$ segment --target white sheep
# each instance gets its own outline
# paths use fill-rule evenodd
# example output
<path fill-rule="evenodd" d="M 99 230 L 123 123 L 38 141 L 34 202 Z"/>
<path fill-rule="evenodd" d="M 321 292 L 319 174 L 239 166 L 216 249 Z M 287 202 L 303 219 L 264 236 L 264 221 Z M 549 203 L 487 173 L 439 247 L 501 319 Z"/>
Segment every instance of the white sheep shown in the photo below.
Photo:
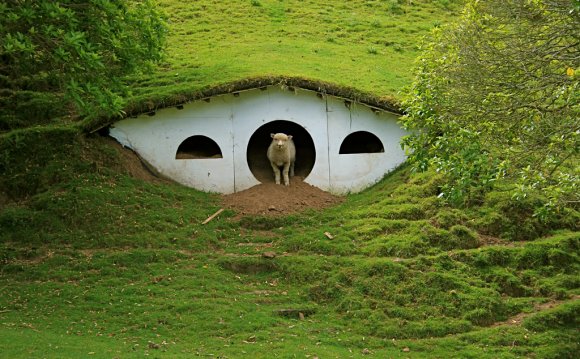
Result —
<path fill-rule="evenodd" d="M 291 176 L 294 176 L 294 169 L 296 154 L 296 149 L 291 135 L 287 135 L 283 133 L 270 134 L 271 135 L 272 141 L 267 151 L 267 155 L 274 172 L 276 184 L 280 184 L 280 167 L 283 167 L 284 184 L 289 187 L 289 171 Z"/>

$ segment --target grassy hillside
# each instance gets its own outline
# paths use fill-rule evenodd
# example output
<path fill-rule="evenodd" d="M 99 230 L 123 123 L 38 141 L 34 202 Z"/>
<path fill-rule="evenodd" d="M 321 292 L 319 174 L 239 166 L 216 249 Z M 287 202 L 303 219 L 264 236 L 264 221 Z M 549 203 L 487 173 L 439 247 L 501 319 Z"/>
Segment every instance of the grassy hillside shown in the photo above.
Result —
<path fill-rule="evenodd" d="M 191 2 L 165 0 L 159 2 L 171 22 L 166 63 L 152 76 L 148 75 L 134 82 L 134 101 L 162 102 L 175 96 L 191 94 L 207 86 L 266 75 L 303 77 L 351 87 L 383 97 L 396 99 L 401 88 L 409 83 L 412 77 L 412 67 L 422 39 L 434 27 L 438 26 L 459 14 L 461 0 L 358 0 L 344 1 L 288 0 L 199 1 Z"/>
<path fill-rule="evenodd" d="M 130 357 L 301 358 L 450 358 L 574 358 L 578 350 L 578 321 L 580 308 L 579 213 L 570 209 L 546 222 L 532 216 L 535 198 L 514 205 L 509 192 L 491 192 L 480 206 L 468 209 L 447 207 L 438 196 L 442 180 L 436 173 L 414 174 L 404 166 L 364 193 L 348 196 L 342 204 L 323 211 L 273 217 L 240 217 L 229 209 L 204 226 L 203 221 L 222 207 L 221 198 L 152 177 L 132 155 L 98 134 L 80 135 L 73 126 L 54 126 L 13 131 L 0 136 L 0 349 L 5 358 L 125 358 Z M 165 67 L 134 82 L 135 100 L 159 101 L 224 82 L 268 74 L 298 76 L 353 86 L 380 96 L 395 96 L 399 87 L 409 82 L 417 38 L 458 11 L 453 1 L 337 1 L 327 6 L 318 1 L 237 1 L 225 6 L 223 1 L 166 1 L 161 2 L 171 19 L 169 55 Z"/>
<path fill-rule="evenodd" d="M 578 214 L 564 215 L 558 223 L 544 224 L 530 217 L 531 208 L 510 206 L 509 195 L 491 194 L 486 206 L 465 211 L 445 207 L 437 197 L 440 178 L 432 174 L 412 175 L 403 167 L 366 192 L 348 197 L 344 203 L 328 210 L 281 217 L 238 217 L 230 210 L 203 226 L 202 221 L 221 207 L 219 197 L 126 171 L 136 163 L 105 139 L 89 138 L 75 143 L 74 150 L 53 151 L 36 183 L 48 188 L 26 200 L 6 205 L 0 213 L 0 303 L 2 350 L 7 357 L 137 357 L 145 355 L 168 357 L 212 356 L 226 358 L 265 357 L 445 357 L 572 357 L 577 350 L 579 298 L 578 262 L 579 234 L 569 229 L 555 232 L 549 228 L 575 228 Z M 67 131 L 55 131 L 43 139 L 67 137 Z M 264 258 L 263 252 L 275 252 L 275 258 Z M 61 174 L 57 180 L 47 173 Z M 32 159 L 24 165 L 34 168 Z"/>

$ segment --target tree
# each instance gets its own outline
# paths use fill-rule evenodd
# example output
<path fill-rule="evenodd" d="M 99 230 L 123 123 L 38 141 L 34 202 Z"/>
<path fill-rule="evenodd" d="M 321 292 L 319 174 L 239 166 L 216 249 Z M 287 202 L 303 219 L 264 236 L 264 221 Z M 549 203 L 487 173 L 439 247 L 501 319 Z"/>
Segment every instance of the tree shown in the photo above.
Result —
<path fill-rule="evenodd" d="M 126 89 L 123 83 L 123 77 L 146 69 L 153 63 L 161 59 L 166 27 L 163 17 L 150 0 L 62 0 L 57 2 L 49 0 L 9 0 L 0 2 L 0 98 L 0 128 L 6 129 L 59 115 L 69 115 L 85 117 L 110 116 L 120 112 L 123 106 L 122 95 Z"/>
<path fill-rule="evenodd" d="M 441 195 L 457 204 L 470 204 L 482 199 L 482 195 L 496 186 L 499 181 L 513 183 L 514 198 L 521 198 L 537 192 L 545 197 L 543 210 L 549 210 L 568 205 L 577 205 L 579 199 L 580 65 L 580 0 L 473 0 L 468 3 L 460 20 L 451 26 L 436 30 L 434 41 L 427 45 L 419 59 L 417 75 L 404 103 L 408 115 L 401 122 L 412 134 L 404 139 L 404 144 L 410 151 L 410 157 L 415 169 L 422 170 L 431 167 L 446 174 L 448 181 Z"/>

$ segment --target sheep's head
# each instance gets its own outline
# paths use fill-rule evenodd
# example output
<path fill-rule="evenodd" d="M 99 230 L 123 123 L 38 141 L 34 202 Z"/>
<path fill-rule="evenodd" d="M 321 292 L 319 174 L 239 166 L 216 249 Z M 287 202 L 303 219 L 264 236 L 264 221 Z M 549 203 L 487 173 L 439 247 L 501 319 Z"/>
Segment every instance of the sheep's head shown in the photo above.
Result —
<path fill-rule="evenodd" d="M 276 148 L 281 149 L 285 148 L 288 142 L 288 141 L 292 139 L 292 135 L 287 135 L 283 133 L 271 133 L 270 135 L 273 140 L 274 145 L 275 143 Z"/>

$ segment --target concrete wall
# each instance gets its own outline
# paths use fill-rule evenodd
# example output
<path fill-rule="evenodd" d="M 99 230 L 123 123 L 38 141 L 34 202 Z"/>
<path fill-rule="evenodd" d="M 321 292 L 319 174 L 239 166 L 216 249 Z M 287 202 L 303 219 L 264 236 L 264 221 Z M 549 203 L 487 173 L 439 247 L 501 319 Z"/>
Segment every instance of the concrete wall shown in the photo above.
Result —
<path fill-rule="evenodd" d="M 171 108 L 160 110 L 153 116 L 144 115 L 119 121 L 110 128 L 110 135 L 122 144 L 134 150 L 163 174 L 187 186 L 210 192 L 231 193 L 249 188 L 260 183 L 250 168 L 248 161 L 253 161 L 249 151 L 251 137 L 260 127 L 286 122 L 299 126 L 305 132 L 301 136 L 310 135 L 314 143 L 312 165 L 307 170 L 306 182 L 321 189 L 340 194 L 359 191 L 377 182 L 387 173 L 405 160 L 405 156 L 399 145 L 400 139 L 405 133 L 397 123 L 397 116 L 383 111 L 376 113 L 364 105 L 353 103 L 348 106 L 343 99 L 318 94 L 314 92 L 300 89 L 287 90 L 273 86 L 266 89 L 249 91 L 213 97 L 209 102 L 199 101 L 184 105 L 183 109 Z M 177 149 L 183 141 L 194 135 L 208 136 L 218 144 L 222 153 L 222 158 L 176 159 Z M 357 131 L 366 131 L 378 136 L 384 147 L 384 152 L 372 153 L 338 154 L 341 143 L 348 135 Z M 270 132 L 280 132 L 273 126 Z M 265 142 L 259 146 L 267 146 L 269 139 Z M 297 166 L 301 159 L 297 157 Z M 264 147 L 263 156 L 267 153 Z"/>

